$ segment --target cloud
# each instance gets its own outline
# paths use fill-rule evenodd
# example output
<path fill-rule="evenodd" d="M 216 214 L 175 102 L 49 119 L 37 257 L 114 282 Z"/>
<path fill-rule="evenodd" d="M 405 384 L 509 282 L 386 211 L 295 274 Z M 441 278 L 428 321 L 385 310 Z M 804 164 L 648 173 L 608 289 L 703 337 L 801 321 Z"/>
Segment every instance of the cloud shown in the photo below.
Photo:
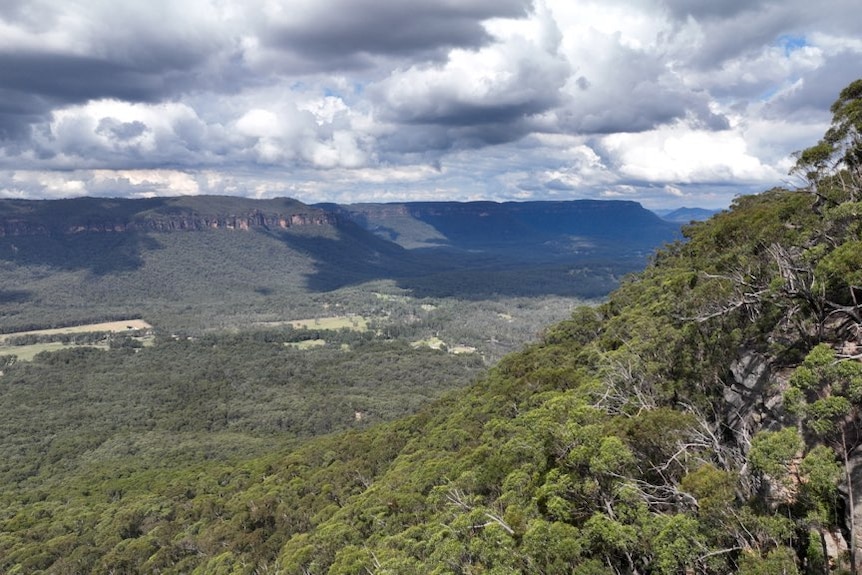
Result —
<path fill-rule="evenodd" d="M 0 8 L 0 192 L 21 197 L 57 197 L 66 194 L 130 195 L 185 193 L 226 193 L 255 196 L 294 195 L 302 199 L 514 199 L 626 197 L 657 206 L 683 200 L 715 207 L 739 193 L 783 183 L 793 152 L 815 142 L 829 124 L 828 108 L 842 87 L 859 76 L 862 45 L 856 26 L 856 0 L 803 1 L 561 0 L 436 0 L 422 3 L 375 0 L 206 0 L 133 2 L 34 0 L 6 0 Z"/>
<path fill-rule="evenodd" d="M 133 103 L 111 99 L 90 101 L 86 104 L 69 106 L 52 112 L 50 121 L 32 135 L 32 140 L 41 153 L 39 158 L 23 158 L 32 167 L 49 167 L 64 169 L 87 167 L 98 168 L 121 166 L 159 167 L 173 162 L 198 161 L 200 156 L 194 152 L 205 139 L 214 147 L 221 136 L 217 130 L 206 126 L 190 106 L 180 103 Z"/>
<path fill-rule="evenodd" d="M 478 48 L 493 40 L 481 23 L 487 19 L 505 17 L 521 18 L 526 16 L 531 2 L 523 0 L 465 0 L 458 2 L 391 2 L 384 0 L 299 0 L 286 5 L 272 3 L 268 5 L 266 24 L 261 34 L 261 45 L 287 53 L 288 59 L 303 71 L 350 69 L 372 66 L 373 57 L 397 58 L 415 56 L 445 59 L 448 50 L 459 48 Z"/>
<path fill-rule="evenodd" d="M 785 117 L 792 114 L 801 114 L 807 116 L 815 114 L 823 118 L 828 118 L 830 106 L 837 98 L 841 90 L 851 81 L 850 74 L 854 73 L 862 77 L 862 66 L 859 61 L 862 57 L 862 44 L 856 49 L 844 49 L 828 58 L 824 58 L 822 65 L 816 67 L 774 97 L 763 112 L 768 117 Z"/>
<path fill-rule="evenodd" d="M 725 0 L 721 2 L 714 2 L 707 0 L 665 0 L 664 3 L 674 16 L 679 19 L 684 20 L 690 17 L 699 21 L 723 21 L 749 11 L 757 4 L 747 0 Z"/>
<path fill-rule="evenodd" d="M 602 146 L 621 175 L 639 182 L 659 183 L 694 183 L 736 181 L 744 184 L 775 181 L 782 176 L 771 167 L 761 163 L 759 159 L 748 152 L 746 142 L 739 134 L 729 130 L 718 132 L 694 130 L 682 123 L 650 131 L 634 134 L 613 134 L 602 139 Z"/>
<path fill-rule="evenodd" d="M 415 65 L 403 71 L 399 70 L 371 88 L 379 115 L 387 121 L 414 126 L 430 126 L 431 138 L 437 148 L 453 146 L 479 146 L 483 144 L 512 141 L 528 133 L 535 117 L 555 107 L 560 102 L 560 92 L 570 71 L 568 62 L 557 53 L 561 34 L 547 12 L 541 12 L 531 21 L 496 27 L 494 45 L 474 50 L 452 50 L 445 63 Z M 396 144 L 402 145 L 400 137 Z"/>

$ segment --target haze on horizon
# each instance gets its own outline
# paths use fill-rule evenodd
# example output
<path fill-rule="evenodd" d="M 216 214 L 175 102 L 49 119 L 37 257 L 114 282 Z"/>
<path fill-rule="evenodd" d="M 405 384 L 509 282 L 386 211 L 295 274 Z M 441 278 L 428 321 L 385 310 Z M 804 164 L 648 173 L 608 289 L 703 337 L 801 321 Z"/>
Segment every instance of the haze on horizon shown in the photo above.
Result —
<path fill-rule="evenodd" d="M 306 202 L 361 202 L 366 201 L 632 199 L 650 208 L 725 207 L 736 195 L 794 183 L 788 175 L 793 153 L 816 142 L 829 124 L 829 106 L 843 87 L 862 75 L 862 46 L 856 1 L 662 0 L 439 0 L 431 1 L 337 0 L 160 0 L 115 2 L 104 0 L 5 0 L 0 6 L 0 198 L 222 194 L 255 197 L 291 196 Z"/>

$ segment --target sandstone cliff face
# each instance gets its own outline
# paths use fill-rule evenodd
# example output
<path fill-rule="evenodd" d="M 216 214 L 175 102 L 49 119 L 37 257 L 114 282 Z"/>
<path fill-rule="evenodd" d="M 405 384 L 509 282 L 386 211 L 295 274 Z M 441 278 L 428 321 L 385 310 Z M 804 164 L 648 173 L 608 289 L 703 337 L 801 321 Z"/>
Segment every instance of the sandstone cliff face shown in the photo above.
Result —
<path fill-rule="evenodd" d="M 125 221 L 99 220 L 64 224 L 52 227 L 36 219 L 24 218 L 14 218 L 0 219 L 0 237 L 34 236 L 56 234 L 111 233 L 121 233 L 137 231 L 171 232 L 178 231 L 200 231 L 212 229 L 240 230 L 263 229 L 285 229 L 302 226 L 333 225 L 338 221 L 334 214 L 323 212 L 293 213 L 268 213 L 254 211 L 244 215 L 211 215 L 189 214 L 167 215 L 158 214 L 138 217 Z"/>
<path fill-rule="evenodd" d="M 186 216 L 154 217 L 130 223 L 131 228 L 137 230 L 166 231 L 182 231 L 186 230 L 197 231 L 208 229 L 249 230 L 254 228 L 273 229 L 287 229 L 292 227 L 314 225 L 332 225 L 336 223 L 336 218 L 331 214 L 323 212 L 318 213 L 268 214 L 256 211 L 242 216 L 227 215 L 205 216 L 194 215 Z"/>
<path fill-rule="evenodd" d="M 771 365 L 768 357 L 751 351 L 745 351 L 730 367 L 734 382 L 724 388 L 725 412 L 725 423 L 743 443 L 750 438 L 759 430 L 765 428 L 769 429 L 780 420 L 783 400 L 782 395 L 786 388 L 786 374 L 778 373 Z"/>

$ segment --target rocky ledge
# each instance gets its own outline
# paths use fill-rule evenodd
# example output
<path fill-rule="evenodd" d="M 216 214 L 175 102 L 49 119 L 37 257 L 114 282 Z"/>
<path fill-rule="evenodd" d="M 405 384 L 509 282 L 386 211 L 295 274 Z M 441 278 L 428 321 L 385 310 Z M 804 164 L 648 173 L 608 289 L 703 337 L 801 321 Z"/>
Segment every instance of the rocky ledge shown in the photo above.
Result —
<path fill-rule="evenodd" d="M 157 214 L 136 217 L 125 221 L 108 219 L 104 220 L 91 219 L 52 226 L 47 223 L 31 218 L 14 218 L 0 219 L 0 237 L 8 237 L 59 234 L 106 233 L 118 233 L 138 231 L 170 232 L 177 231 L 199 231 L 215 229 L 237 230 L 266 229 L 286 229 L 299 226 L 322 225 L 335 225 L 336 215 L 325 212 L 293 213 L 268 213 L 254 211 L 245 215 Z"/>

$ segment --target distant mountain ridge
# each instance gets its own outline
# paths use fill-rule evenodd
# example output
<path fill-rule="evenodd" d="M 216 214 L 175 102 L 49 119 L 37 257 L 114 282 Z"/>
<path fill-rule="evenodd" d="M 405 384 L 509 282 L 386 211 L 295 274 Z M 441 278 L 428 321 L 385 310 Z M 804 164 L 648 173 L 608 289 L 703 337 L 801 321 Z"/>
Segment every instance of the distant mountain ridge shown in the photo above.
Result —
<path fill-rule="evenodd" d="M 627 201 L 574 200 L 568 201 L 506 202 L 418 202 L 378 204 L 372 203 L 347 205 L 317 204 L 321 208 L 330 210 L 359 224 L 366 229 L 409 249 L 434 247 L 467 250 L 522 252 L 526 250 L 535 255 L 537 246 L 548 256 L 576 253 L 612 246 L 616 249 L 649 250 L 678 237 L 679 226 L 665 221 L 635 202 Z"/>
<path fill-rule="evenodd" d="M 679 225 L 662 219 L 635 202 L 590 200 L 525 202 L 420 202 L 342 205 L 334 204 L 307 205 L 289 198 L 262 200 L 221 196 L 190 196 L 169 198 L 127 199 L 80 198 L 56 200 L 0 200 L 0 237 L 76 235 L 89 233 L 156 232 L 216 230 L 253 230 L 273 231 L 312 225 L 342 230 L 351 223 L 405 249 L 438 249 L 542 259 L 568 257 L 573 255 L 647 252 L 678 237 Z"/>
<path fill-rule="evenodd" d="M 673 210 L 653 210 L 657 215 L 666 221 L 685 224 L 695 221 L 703 221 L 708 219 L 722 210 L 717 210 L 698 208 L 681 207 Z"/>
<path fill-rule="evenodd" d="M 272 228 L 285 229 L 296 226 L 335 224 L 335 214 L 312 208 L 292 199 L 256 200 L 249 202 L 239 198 L 212 196 L 132 199 L 113 199 L 79 198 L 44 201 L 12 200 L 0 200 L 0 237 L 14 236 L 143 231 L 179 231 L 183 230 Z"/>
<path fill-rule="evenodd" d="M 344 206 L 329 204 L 310 206 L 289 198 L 263 200 L 220 196 L 190 196 L 186 197 L 135 199 L 81 198 L 57 200 L 0 200 L 0 303 L 15 303 L 0 314 L 0 327 L 43 326 L 131 314 L 150 316 L 165 325 L 212 322 L 194 317 L 201 302 L 210 302 L 206 318 L 231 317 L 233 321 L 249 321 L 263 310 L 295 305 L 300 298 L 379 280 L 389 280 L 412 293 L 438 297 L 489 298 L 499 294 L 531 296 L 545 294 L 594 298 L 606 295 L 624 274 L 641 268 L 656 248 L 678 237 L 680 226 L 664 221 L 634 202 L 433 202 Z"/>

